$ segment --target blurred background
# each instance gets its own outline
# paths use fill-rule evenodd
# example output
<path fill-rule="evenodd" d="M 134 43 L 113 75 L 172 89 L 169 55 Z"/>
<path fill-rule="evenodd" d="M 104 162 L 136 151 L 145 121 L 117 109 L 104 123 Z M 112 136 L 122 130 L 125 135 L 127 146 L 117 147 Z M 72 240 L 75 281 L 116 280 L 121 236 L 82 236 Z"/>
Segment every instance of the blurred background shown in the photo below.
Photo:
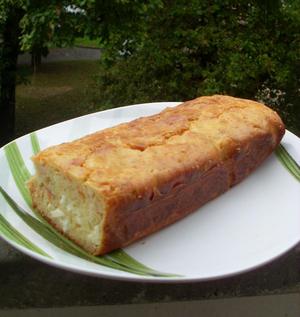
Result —
<path fill-rule="evenodd" d="M 97 111 L 137 103 L 161 101 L 183 101 L 203 95 L 225 94 L 262 101 L 280 113 L 288 129 L 300 136 L 300 0 L 233 1 L 227 0 L 151 0 L 147 1 L 129 0 L 43 0 L 0 0 L 0 145 L 14 138 L 43 127 L 71 118 Z"/>

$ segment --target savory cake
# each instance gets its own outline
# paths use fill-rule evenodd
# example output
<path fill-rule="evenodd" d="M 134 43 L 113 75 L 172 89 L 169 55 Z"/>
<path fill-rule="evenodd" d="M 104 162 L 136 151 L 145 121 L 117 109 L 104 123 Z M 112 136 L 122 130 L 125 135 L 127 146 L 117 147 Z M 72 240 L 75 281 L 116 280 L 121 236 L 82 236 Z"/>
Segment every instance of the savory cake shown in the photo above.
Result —
<path fill-rule="evenodd" d="M 190 213 L 238 183 L 266 159 L 279 143 L 285 131 L 283 123 L 277 114 L 266 106 L 253 101 L 225 96 L 217 95 L 206 97 L 201 97 L 181 104 L 173 108 L 168 108 L 156 115 L 145 117 L 91 134 L 72 142 L 50 147 L 32 157 L 37 172 L 28 185 L 31 193 L 33 205 L 54 227 L 92 254 L 99 255 L 127 245 L 172 223 Z"/>

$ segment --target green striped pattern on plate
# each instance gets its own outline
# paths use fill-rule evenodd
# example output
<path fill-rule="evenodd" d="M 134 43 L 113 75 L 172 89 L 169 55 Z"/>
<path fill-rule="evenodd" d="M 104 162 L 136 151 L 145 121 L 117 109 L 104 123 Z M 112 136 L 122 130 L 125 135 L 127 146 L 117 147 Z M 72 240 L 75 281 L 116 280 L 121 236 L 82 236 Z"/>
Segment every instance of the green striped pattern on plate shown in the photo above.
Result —
<path fill-rule="evenodd" d="M 122 250 L 117 250 L 105 256 L 94 256 L 88 253 L 54 229 L 54 228 L 37 213 L 32 209 L 36 217 L 33 217 L 17 204 L 12 198 L 4 189 L 0 187 L 0 191 L 2 195 L 14 212 L 33 230 L 45 239 L 57 247 L 71 254 L 86 260 L 108 267 L 140 275 L 163 277 L 173 277 L 178 275 L 159 272 L 148 267 L 137 261 Z M 26 186 L 26 183 L 31 176 L 26 166 L 16 142 L 12 142 L 4 147 L 7 160 L 13 177 L 19 190 L 27 204 L 31 208 L 31 201 L 29 192 Z M 40 148 L 36 134 L 32 133 L 30 136 L 33 152 L 37 153 Z M 42 254 L 33 248 L 30 250 Z M 13 230 L 17 233 L 16 229 Z"/>
<path fill-rule="evenodd" d="M 288 152 L 282 144 L 281 144 L 277 147 L 276 152 L 276 154 L 278 158 L 280 161 L 289 172 L 299 181 L 300 181 L 300 167 L 297 163 Z"/>
<path fill-rule="evenodd" d="M 51 258 L 47 253 L 42 250 L 30 241 L 14 228 L 13 228 L 7 220 L 0 214 L 0 230 L 1 234 L 7 238 L 9 240 L 13 241 L 18 244 L 34 252 L 47 257 Z"/>
<path fill-rule="evenodd" d="M 16 184 L 20 192 L 28 206 L 31 207 L 31 198 L 28 190 L 25 184 L 29 179 L 31 176 L 28 170 L 25 165 L 19 149 L 16 143 L 14 142 L 13 142 L 7 145 L 6 145 L 4 149 L 7 160 L 12 174 Z"/>
<path fill-rule="evenodd" d="M 38 139 L 36 133 L 31 133 L 30 136 L 32 148 L 34 154 L 36 154 L 40 151 L 40 147 Z"/>
<path fill-rule="evenodd" d="M 16 203 L 8 193 L 4 189 L 0 187 L 0 191 L 2 195 L 14 212 L 33 230 L 49 242 L 61 249 L 73 255 L 100 265 L 115 269 L 140 275 L 163 277 L 173 277 L 179 275 L 158 272 L 148 267 L 137 261 L 122 250 L 117 250 L 105 256 L 93 256 L 88 253 L 58 232 L 36 212 L 31 209 L 34 213 L 36 217 L 32 216 Z M 26 166 L 16 142 L 12 142 L 4 147 L 6 156 L 12 175 L 19 190 L 27 205 L 31 208 L 31 198 L 25 183 L 30 179 L 31 175 Z M 0 232 L 8 239 L 36 253 L 46 257 L 51 258 L 48 254 L 30 241 L 19 232 L 0 214 Z M 281 144 L 276 150 L 276 155 L 280 161 L 296 179 L 300 181 L 300 167 Z M 32 152 L 35 154 L 41 150 L 36 133 L 32 133 L 30 137 L 32 148 Z"/>

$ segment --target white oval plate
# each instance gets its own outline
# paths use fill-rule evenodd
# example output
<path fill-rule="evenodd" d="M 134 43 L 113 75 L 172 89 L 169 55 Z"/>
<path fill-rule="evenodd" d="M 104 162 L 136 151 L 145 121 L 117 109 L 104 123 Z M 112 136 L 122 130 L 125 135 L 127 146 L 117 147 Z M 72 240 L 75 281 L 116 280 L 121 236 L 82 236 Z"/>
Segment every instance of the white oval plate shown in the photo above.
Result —
<path fill-rule="evenodd" d="M 200 281 L 224 277 L 247 271 L 270 261 L 292 248 L 300 241 L 300 183 L 287 169 L 275 154 L 270 157 L 256 171 L 240 184 L 218 198 L 210 202 L 194 213 L 176 223 L 131 245 L 123 250 L 98 259 L 105 262 L 101 264 L 91 262 L 96 258 L 88 258 L 78 250 L 73 255 L 54 244 L 45 234 L 48 230 L 45 224 L 39 222 L 38 226 L 44 230 L 44 235 L 30 223 L 33 213 L 25 198 L 27 194 L 24 183 L 29 176 L 26 169 L 33 175 L 34 171 L 30 161 L 37 139 L 42 149 L 52 145 L 72 140 L 98 130 L 140 117 L 157 113 L 167 106 L 172 107 L 179 103 L 154 103 L 129 106 L 91 114 L 54 125 L 22 137 L 0 149 L 0 185 L 16 204 L 0 193 L 0 234 L 9 243 L 16 248 L 34 258 L 50 265 L 77 272 L 110 278 L 141 281 L 168 282 Z M 282 144 L 299 165 L 300 157 L 300 139 L 287 131 Z"/>

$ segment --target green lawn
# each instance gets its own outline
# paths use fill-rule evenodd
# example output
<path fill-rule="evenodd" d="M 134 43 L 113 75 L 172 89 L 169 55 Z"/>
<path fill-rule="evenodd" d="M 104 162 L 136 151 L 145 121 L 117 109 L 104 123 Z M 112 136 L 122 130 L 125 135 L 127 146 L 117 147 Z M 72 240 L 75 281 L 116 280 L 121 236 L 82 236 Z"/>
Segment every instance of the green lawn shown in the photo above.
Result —
<path fill-rule="evenodd" d="M 82 37 L 84 38 L 76 38 L 75 41 L 74 45 L 77 46 L 79 46 L 91 48 L 100 48 L 99 41 L 99 39 L 96 39 L 92 40 L 87 37 Z"/>
<path fill-rule="evenodd" d="M 43 127 L 65 120 L 102 109 L 94 104 L 96 104 L 93 92 L 93 76 L 97 74 L 98 61 L 72 61 L 66 62 L 49 63 L 41 65 L 37 73 L 29 75 L 30 84 L 17 86 L 16 97 L 16 136 L 22 135 Z"/>

